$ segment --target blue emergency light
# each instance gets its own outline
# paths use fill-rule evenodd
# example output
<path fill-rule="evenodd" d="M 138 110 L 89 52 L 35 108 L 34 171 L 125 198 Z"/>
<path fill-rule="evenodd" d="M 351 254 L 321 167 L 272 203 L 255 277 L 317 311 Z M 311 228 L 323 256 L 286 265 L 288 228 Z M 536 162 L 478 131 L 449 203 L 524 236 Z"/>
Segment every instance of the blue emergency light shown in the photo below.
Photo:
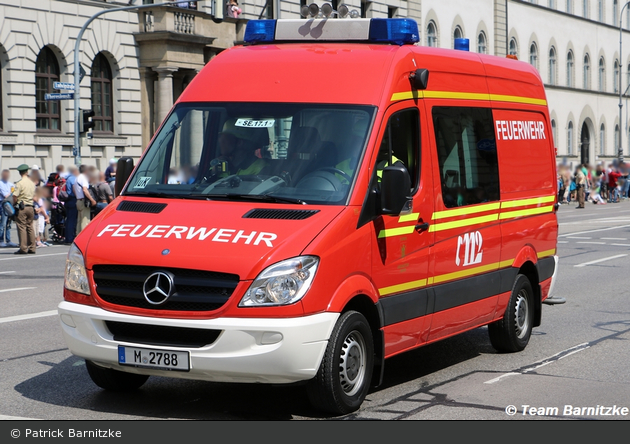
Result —
<path fill-rule="evenodd" d="M 383 18 L 365 19 L 325 19 L 297 20 L 250 20 L 247 24 L 244 37 L 244 41 L 249 44 L 266 43 L 281 41 L 360 41 L 372 43 L 387 43 L 399 45 L 419 43 L 419 34 L 417 22 L 413 19 L 403 18 L 397 18 L 387 19 Z M 310 33 L 311 29 L 324 30 L 324 32 Z"/>

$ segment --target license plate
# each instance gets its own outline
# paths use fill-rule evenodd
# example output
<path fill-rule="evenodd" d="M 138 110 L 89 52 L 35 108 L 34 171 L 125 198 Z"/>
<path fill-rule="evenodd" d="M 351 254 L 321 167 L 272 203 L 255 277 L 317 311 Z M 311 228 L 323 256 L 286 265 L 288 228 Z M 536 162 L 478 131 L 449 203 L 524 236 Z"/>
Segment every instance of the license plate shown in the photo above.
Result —
<path fill-rule="evenodd" d="M 189 371 L 190 367 L 189 360 L 189 352 L 139 348 L 134 347 L 118 346 L 118 361 L 120 365 L 124 365 L 147 368 L 153 368 L 162 370 L 179 371 Z"/>

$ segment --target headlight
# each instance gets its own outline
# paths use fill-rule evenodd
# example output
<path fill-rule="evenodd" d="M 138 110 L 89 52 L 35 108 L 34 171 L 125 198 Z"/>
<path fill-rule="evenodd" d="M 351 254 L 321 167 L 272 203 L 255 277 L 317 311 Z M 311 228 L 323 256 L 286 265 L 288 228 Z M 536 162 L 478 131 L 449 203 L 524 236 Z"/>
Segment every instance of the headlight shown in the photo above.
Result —
<path fill-rule="evenodd" d="M 287 305 L 297 302 L 304 296 L 310 287 L 318 266 L 319 258 L 312 256 L 303 256 L 282 261 L 267 268 L 257 277 L 239 303 L 240 307 L 272 306 Z"/>
<path fill-rule="evenodd" d="M 75 244 L 72 244 L 67 256 L 65 276 L 65 287 L 69 290 L 88 295 L 90 294 L 89 285 L 83 257 L 82 253 Z"/>

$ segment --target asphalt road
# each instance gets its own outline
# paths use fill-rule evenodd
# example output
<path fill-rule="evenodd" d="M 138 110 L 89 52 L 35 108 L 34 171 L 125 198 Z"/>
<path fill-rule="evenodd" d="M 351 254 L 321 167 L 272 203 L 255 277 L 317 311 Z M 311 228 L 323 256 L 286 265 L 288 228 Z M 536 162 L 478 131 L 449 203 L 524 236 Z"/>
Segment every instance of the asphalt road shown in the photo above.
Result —
<path fill-rule="evenodd" d="M 535 329 L 528 347 L 519 354 L 498 354 L 490 345 L 486 328 L 480 328 L 387 360 L 384 385 L 370 392 L 361 410 L 345 419 L 534 419 L 538 417 L 523 414 L 524 406 L 548 408 L 544 414 L 562 418 L 626 419 L 630 416 L 599 416 L 580 411 L 578 415 L 564 415 L 566 405 L 577 407 L 630 407 L 630 309 L 628 305 L 630 294 L 630 203 L 600 205 L 578 210 L 572 205 L 561 207 L 559 214 L 561 235 L 558 250 L 561 262 L 555 294 L 566 297 L 568 303 L 558 306 L 544 306 L 542 326 Z M 75 419 L 316 419 L 324 417 L 309 406 L 302 387 L 222 384 L 151 377 L 142 389 L 132 394 L 112 394 L 101 391 L 89 380 L 83 360 L 71 355 L 63 341 L 55 310 L 61 298 L 66 247 L 58 246 L 39 249 L 36 256 L 14 256 L 11 249 L 0 251 L 0 418 Z M 507 406 L 515 406 L 516 415 L 505 414 Z"/>

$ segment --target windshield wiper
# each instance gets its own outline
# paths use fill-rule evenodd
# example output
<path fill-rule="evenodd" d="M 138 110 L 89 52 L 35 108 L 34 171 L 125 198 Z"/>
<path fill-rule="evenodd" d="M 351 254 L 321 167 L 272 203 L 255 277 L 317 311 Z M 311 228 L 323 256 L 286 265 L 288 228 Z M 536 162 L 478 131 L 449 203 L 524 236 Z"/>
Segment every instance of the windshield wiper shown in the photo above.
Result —
<path fill-rule="evenodd" d="M 306 205 L 305 201 L 295 198 L 275 196 L 270 194 L 262 195 L 241 194 L 231 193 L 221 195 L 209 195 L 209 197 L 214 198 L 220 198 L 224 197 L 229 199 L 242 200 L 248 200 L 266 202 L 271 202 L 290 203 L 295 204 Z"/>
<path fill-rule="evenodd" d="M 207 196 L 196 195 L 186 194 L 174 194 L 162 192 L 134 192 L 130 193 L 125 193 L 125 196 L 149 197 L 164 198 L 183 199 L 206 200 L 211 200 L 211 198 Z"/>

